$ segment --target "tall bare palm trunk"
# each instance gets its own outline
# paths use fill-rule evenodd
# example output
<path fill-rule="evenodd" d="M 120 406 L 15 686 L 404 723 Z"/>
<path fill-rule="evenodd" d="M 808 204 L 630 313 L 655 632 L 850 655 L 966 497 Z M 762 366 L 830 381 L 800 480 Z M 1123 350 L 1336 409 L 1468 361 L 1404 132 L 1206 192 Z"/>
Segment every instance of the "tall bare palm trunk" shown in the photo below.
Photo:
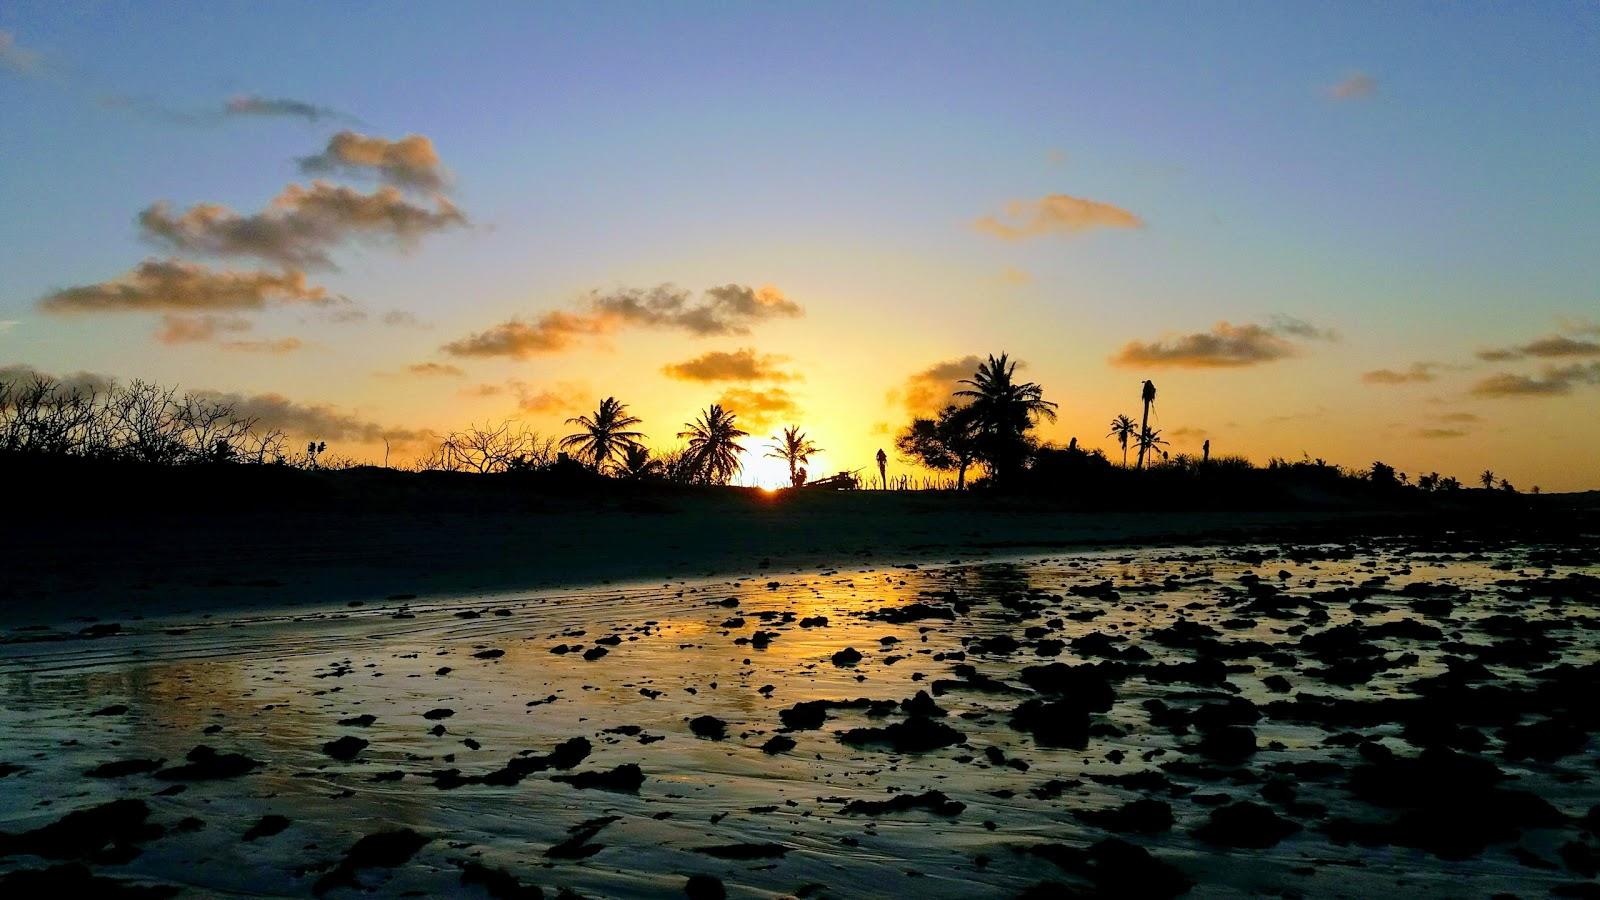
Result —
<path fill-rule="evenodd" d="M 1152 381 L 1144 380 L 1142 393 L 1143 411 L 1140 436 L 1149 435 L 1148 422 L 1149 411 L 1156 395 L 1156 389 Z M 1141 440 L 1140 444 L 1137 464 L 1140 469 L 1144 469 L 1147 447 L 1147 442 Z"/>

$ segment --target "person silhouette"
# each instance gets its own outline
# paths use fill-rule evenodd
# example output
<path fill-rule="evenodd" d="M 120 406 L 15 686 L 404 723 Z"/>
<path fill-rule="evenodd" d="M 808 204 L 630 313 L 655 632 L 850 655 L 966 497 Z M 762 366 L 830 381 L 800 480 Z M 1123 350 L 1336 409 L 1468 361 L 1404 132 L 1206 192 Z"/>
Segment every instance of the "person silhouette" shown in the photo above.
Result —
<path fill-rule="evenodd" d="M 1206 439 L 1203 443 L 1203 462 L 1208 462 L 1209 459 L 1211 443 L 1209 439 Z"/>

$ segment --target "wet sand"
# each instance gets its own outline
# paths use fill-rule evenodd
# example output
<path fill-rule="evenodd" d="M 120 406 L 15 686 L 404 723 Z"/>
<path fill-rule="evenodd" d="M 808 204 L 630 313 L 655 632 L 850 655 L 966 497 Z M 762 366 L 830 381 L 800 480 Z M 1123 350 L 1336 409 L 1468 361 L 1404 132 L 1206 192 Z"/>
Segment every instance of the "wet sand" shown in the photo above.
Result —
<path fill-rule="evenodd" d="M 438 601 L 424 597 L 351 606 L 152 617 L 82 634 L 78 625 L 6 632 L 1 646 L 0 895 L 143 887 L 152 893 L 285 895 L 646 896 L 1234 896 L 1243 893 L 1319 896 L 1593 896 L 1600 821 L 1594 730 L 1600 726 L 1600 558 L 1595 548 L 1371 538 L 1349 543 L 1115 549 L 891 566 L 853 565 L 740 579 L 700 579 Z"/>

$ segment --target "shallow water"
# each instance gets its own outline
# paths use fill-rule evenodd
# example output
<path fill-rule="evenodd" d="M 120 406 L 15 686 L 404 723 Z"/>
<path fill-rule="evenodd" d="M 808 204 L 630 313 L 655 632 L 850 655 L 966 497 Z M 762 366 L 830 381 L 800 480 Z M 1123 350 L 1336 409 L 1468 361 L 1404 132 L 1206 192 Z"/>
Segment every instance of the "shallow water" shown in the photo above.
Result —
<path fill-rule="evenodd" d="M 1012 896 L 1044 880 L 1086 885 L 1085 877 L 1024 850 L 1044 843 L 1086 848 L 1109 834 L 1076 814 L 1152 796 L 1170 804 L 1176 822 L 1164 831 L 1120 835 L 1183 871 L 1200 897 L 1265 892 L 1331 896 L 1536 894 L 1583 879 L 1560 848 L 1595 843 L 1580 818 L 1600 801 L 1593 740 L 1547 761 L 1506 758 L 1498 729 L 1484 726 L 1481 756 L 1571 820 L 1524 830 L 1467 858 L 1446 860 L 1423 849 L 1336 843 L 1321 825 L 1336 817 L 1370 820 L 1390 814 L 1354 797 L 1342 773 L 1310 778 L 1281 764 L 1330 760 L 1346 771 L 1371 755 L 1333 728 L 1269 714 L 1252 724 L 1259 750 L 1221 763 L 1195 751 L 1199 734 L 1153 725 L 1149 699 L 1181 710 L 1237 696 L 1259 707 L 1303 693 L 1365 700 L 1409 696 L 1411 683 L 1446 672 L 1445 659 L 1503 639 L 1479 629 L 1495 615 L 1551 624 L 1541 660 L 1484 658 L 1496 684 L 1528 685 L 1552 665 L 1600 660 L 1594 593 L 1554 599 L 1528 588 L 1543 579 L 1600 574 L 1592 556 L 1526 547 L 1421 548 L 1396 540 L 1345 546 L 1151 549 L 774 576 L 430 603 L 423 599 L 313 613 L 122 622 L 122 632 L 94 640 L 21 630 L 0 645 L 0 761 L 17 768 L 0 779 L 0 830 L 18 834 L 115 798 L 141 798 L 165 832 L 89 858 L 96 874 L 213 893 L 306 896 L 361 835 L 405 827 L 430 840 L 402 865 L 359 870 L 357 882 L 388 894 L 461 892 L 462 862 L 473 859 L 548 891 L 614 897 L 680 894 L 688 874 L 716 875 L 732 896 Z M 1025 667 L 1102 661 L 1072 640 L 1103 633 L 1116 653 L 1142 646 L 1153 664 L 1193 662 L 1194 649 L 1152 639 L 1180 619 L 1217 629 L 1219 641 L 1269 645 L 1234 659 L 1220 683 L 1168 682 L 1136 673 L 1111 679 L 1116 698 L 1082 749 L 1050 747 L 1009 723 L 1012 710 L 1034 695 L 1020 678 Z M 928 690 L 962 742 L 921 753 L 843 743 L 837 732 L 905 721 L 903 713 L 833 708 L 821 728 L 786 731 L 778 713 L 804 700 L 906 699 Z M 484 776 L 525 750 L 543 755 L 574 736 L 592 741 L 592 752 L 571 773 L 639 764 L 646 778 L 636 792 L 579 789 L 540 771 L 510 785 L 449 784 L 435 773 Z M 1369 626 L 1402 619 L 1439 625 L 1443 638 L 1373 637 L 1382 666 L 1366 683 L 1332 683 L 1299 640 L 1355 620 Z M 101 763 L 143 758 L 176 767 L 198 743 L 265 763 L 247 775 L 208 781 L 84 777 Z M 1261 850 L 1221 847 L 1191 833 L 1231 799 L 1259 802 L 1302 829 Z M 933 790 L 966 806 L 953 817 L 924 810 L 846 815 L 844 804 Z M 546 856 L 583 822 L 614 815 L 587 843 L 603 847 L 577 859 Z M 920 601 L 963 611 L 899 625 L 867 614 Z M 1005 693 L 934 684 L 963 664 L 1016 690 Z M 1404 757 L 1418 752 L 1391 722 L 1350 729 Z M 744 860 L 717 859 L 697 847 L 779 844 L 783 855 Z M 348 734 L 370 742 L 348 762 L 329 757 L 322 745 Z M 0 872 L 40 868 L 55 861 L 16 851 L 0 855 Z M 724 740 L 695 736 L 688 720 L 709 714 L 727 722 Z M 243 841 L 244 832 L 268 813 L 290 820 L 283 832 Z M 1124 788 L 1095 778 L 1162 771 L 1164 784 Z M 1293 804 L 1262 799 L 1264 781 L 1295 786 Z M 765 753 L 761 745 L 780 732 L 797 742 L 787 752 Z M 863 654 L 856 665 L 836 665 L 830 657 L 849 646 Z M 1253 575 L 1273 602 L 1248 606 Z M 1262 681 L 1273 674 L 1289 679 L 1290 693 L 1272 692 Z M 1109 580 L 1117 594 L 1071 594 Z M 748 642 L 758 630 L 773 635 L 761 649 Z M 375 718 L 368 726 L 338 724 L 364 714 Z M 1006 635 L 1020 646 L 982 644 Z"/>

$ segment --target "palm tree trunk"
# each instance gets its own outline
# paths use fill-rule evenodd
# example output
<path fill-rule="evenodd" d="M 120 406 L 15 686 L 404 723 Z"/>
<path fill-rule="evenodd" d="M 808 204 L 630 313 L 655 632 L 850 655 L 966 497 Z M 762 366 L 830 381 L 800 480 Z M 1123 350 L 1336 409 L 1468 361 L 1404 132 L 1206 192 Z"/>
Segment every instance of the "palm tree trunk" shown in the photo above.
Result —
<path fill-rule="evenodd" d="M 1144 469 L 1147 446 L 1144 436 L 1148 435 L 1148 418 L 1149 408 L 1153 398 L 1153 385 L 1147 380 L 1143 395 L 1143 410 L 1140 437 L 1141 435 L 1138 457 L 1138 468 Z"/>

